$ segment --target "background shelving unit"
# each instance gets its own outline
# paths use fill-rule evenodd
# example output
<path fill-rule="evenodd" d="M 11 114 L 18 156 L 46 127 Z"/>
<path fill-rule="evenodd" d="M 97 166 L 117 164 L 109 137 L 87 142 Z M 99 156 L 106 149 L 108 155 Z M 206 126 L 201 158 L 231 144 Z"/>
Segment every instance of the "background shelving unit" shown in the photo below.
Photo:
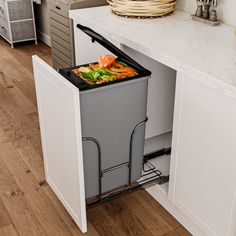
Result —
<path fill-rule="evenodd" d="M 12 48 L 14 47 L 14 43 L 26 41 L 34 40 L 37 45 L 37 38 L 36 33 L 34 13 L 33 8 L 33 4 L 31 0 L 0 0 L 0 34 L 4 39 L 10 43 Z"/>

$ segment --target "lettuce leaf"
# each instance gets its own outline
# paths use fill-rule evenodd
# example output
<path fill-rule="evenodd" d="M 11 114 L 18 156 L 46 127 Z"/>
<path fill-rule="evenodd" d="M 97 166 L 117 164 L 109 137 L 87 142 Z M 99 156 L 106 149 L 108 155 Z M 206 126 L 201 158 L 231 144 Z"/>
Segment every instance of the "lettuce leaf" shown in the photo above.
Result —
<path fill-rule="evenodd" d="M 102 79 L 110 81 L 114 80 L 115 79 L 110 77 L 113 76 L 117 75 L 117 73 L 112 72 L 106 69 L 101 68 L 97 68 L 88 72 L 80 71 L 81 75 L 85 78 L 87 78 L 94 82 L 96 82 Z"/>
<path fill-rule="evenodd" d="M 100 74 L 98 72 L 94 71 L 90 71 L 86 73 L 87 72 L 84 72 L 80 71 L 81 75 L 85 77 L 85 78 L 89 78 L 91 80 L 95 82 L 99 80 Z"/>
<path fill-rule="evenodd" d="M 117 73 L 115 73 L 103 68 L 98 68 L 94 69 L 94 71 L 99 73 L 101 76 L 104 75 L 117 75 Z"/>
<path fill-rule="evenodd" d="M 115 80 L 115 79 L 107 75 L 104 75 L 100 77 L 104 80 L 111 81 Z"/>

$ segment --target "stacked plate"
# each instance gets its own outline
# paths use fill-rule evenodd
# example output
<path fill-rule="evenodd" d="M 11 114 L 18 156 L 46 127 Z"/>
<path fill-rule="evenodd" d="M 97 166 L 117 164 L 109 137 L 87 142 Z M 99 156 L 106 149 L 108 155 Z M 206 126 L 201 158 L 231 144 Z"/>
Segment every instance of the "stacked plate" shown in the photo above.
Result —
<path fill-rule="evenodd" d="M 115 14 L 124 16 L 133 17 L 138 17 L 142 18 L 149 17 L 157 17 L 164 16 L 173 12 L 175 7 L 176 3 L 177 0 L 107 0 Z"/>

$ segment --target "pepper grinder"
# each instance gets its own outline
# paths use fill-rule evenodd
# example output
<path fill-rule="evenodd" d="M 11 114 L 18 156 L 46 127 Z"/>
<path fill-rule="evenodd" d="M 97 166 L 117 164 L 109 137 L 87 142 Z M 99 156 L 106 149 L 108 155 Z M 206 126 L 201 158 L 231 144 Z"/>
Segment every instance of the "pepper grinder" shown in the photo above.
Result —
<path fill-rule="evenodd" d="M 202 17 L 203 11 L 203 4 L 202 0 L 197 0 L 197 9 L 195 15 L 195 16 L 200 17 Z"/>
<path fill-rule="evenodd" d="M 219 0 L 213 0 L 212 3 L 213 10 L 212 8 L 209 19 L 211 21 L 217 21 L 218 20 L 217 17 L 217 13 L 216 8 L 219 3 Z"/>
<path fill-rule="evenodd" d="M 209 19 L 210 13 L 210 6 L 211 0 L 204 0 L 204 8 L 202 18 L 207 19 Z"/>

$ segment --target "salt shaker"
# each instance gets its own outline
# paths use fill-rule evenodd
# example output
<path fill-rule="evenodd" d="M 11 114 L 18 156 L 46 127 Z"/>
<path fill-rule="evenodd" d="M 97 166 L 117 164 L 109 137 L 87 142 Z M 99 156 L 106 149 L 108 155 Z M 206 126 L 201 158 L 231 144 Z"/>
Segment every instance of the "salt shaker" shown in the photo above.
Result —
<path fill-rule="evenodd" d="M 195 16 L 200 17 L 202 17 L 203 11 L 203 0 L 197 0 L 197 9 L 195 15 Z"/>
<path fill-rule="evenodd" d="M 203 13 L 203 6 L 202 5 L 198 5 L 197 7 L 196 14 L 195 14 L 197 17 L 201 17 Z"/>
<path fill-rule="evenodd" d="M 217 11 L 215 9 L 211 10 L 211 11 L 209 19 L 211 21 L 217 21 Z"/>
<path fill-rule="evenodd" d="M 204 9 L 202 17 L 205 19 L 208 19 L 210 14 L 210 4 L 209 6 L 208 1 L 205 5 L 204 3 Z"/>
<path fill-rule="evenodd" d="M 213 9 L 211 11 L 209 19 L 211 21 L 215 21 L 219 20 L 217 19 L 218 17 L 217 18 L 217 13 L 216 9 L 215 9 L 218 4 L 219 4 L 219 0 L 213 0 L 212 3 Z"/>

